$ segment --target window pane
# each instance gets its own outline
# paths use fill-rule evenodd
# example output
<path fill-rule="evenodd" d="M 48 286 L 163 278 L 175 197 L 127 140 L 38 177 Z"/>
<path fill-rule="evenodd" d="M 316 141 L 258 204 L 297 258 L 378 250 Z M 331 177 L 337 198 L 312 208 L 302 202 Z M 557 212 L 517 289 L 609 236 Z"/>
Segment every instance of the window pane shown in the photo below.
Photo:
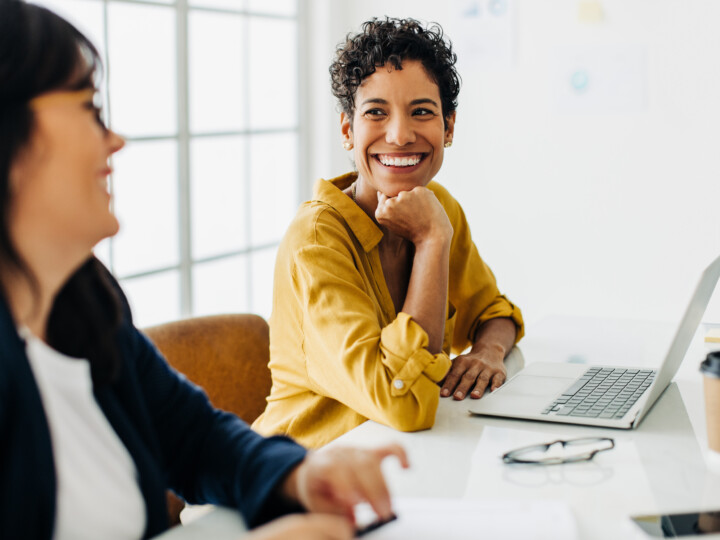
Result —
<path fill-rule="evenodd" d="M 103 58 L 104 57 L 103 4 L 95 0 L 35 0 L 34 2 L 47 8 L 61 16 L 70 22 L 80 30 L 84 35 L 90 39 L 93 44 L 98 50 Z"/>
<path fill-rule="evenodd" d="M 239 10 L 245 10 L 245 0 L 189 0 L 189 5 L 192 7 L 201 7 L 225 9 Z"/>
<path fill-rule="evenodd" d="M 128 136 L 166 135 L 176 133 L 177 127 L 175 29 L 176 10 L 164 7 L 110 2 L 109 7 L 109 79 L 111 123 L 114 130 Z"/>
<path fill-rule="evenodd" d="M 121 285 L 129 301 L 132 311 L 135 326 L 140 328 L 178 319 L 181 317 L 179 300 L 180 296 L 179 272 L 175 270 L 158 274 L 121 281 Z"/>
<path fill-rule="evenodd" d="M 276 15 L 291 16 L 295 15 L 297 11 L 297 4 L 296 0 L 196 0 L 189 0 L 189 7 L 198 7 L 224 9 L 242 11 L 246 10 L 251 12 Z"/>
<path fill-rule="evenodd" d="M 246 222 L 247 212 L 245 177 L 246 158 L 245 153 L 245 137 L 196 138 L 191 144 L 191 182 L 192 248 L 193 258 L 197 259 L 243 249 L 247 244 Z"/>
<path fill-rule="evenodd" d="M 277 241 L 283 236 L 297 209 L 298 169 L 298 159 L 297 152 L 298 142 L 296 133 L 282 134 L 255 135 L 251 137 L 250 155 L 251 159 L 251 217 L 252 245 L 259 245 Z"/>
<path fill-rule="evenodd" d="M 190 128 L 192 133 L 215 131 L 242 130 L 245 126 L 244 106 L 245 108 L 244 75 L 245 71 L 243 45 L 246 32 L 245 17 L 205 12 L 191 12 L 189 19 L 189 72 Z"/>
<path fill-rule="evenodd" d="M 251 307 L 252 312 L 263 316 L 266 320 L 270 317 L 272 310 L 274 265 L 277 253 L 277 248 L 272 248 L 253 252 L 251 255 L 252 298 Z"/>
<path fill-rule="evenodd" d="M 178 227 L 177 158 L 176 141 L 131 142 L 125 149 L 114 156 L 113 194 L 115 212 L 121 224 L 120 231 L 114 240 L 114 271 L 121 277 L 126 275 L 178 264 L 179 260 Z"/>
<path fill-rule="evenodd" d="M 274 0 L 270 1 L 264 0 L 248 0 L 248 5 L 247 9 L 252 12 L 256 12 L 283 15 L 295 15 L 297 10 L 297 4 L 296 0 Z"/>
<path fill-rule="evenodd" d="M 247 256 L 238 256 L 211 262 L 198 264 L 193 267 L 193 311 L 196 316 L 223 313 L 243 313 L 249 311 L 247 296 Z"/>
<path fill-rule="evenodd" d="M 251 49 L 250 54 L 249 84 L 250 90 L 250 128 L 260 129 L 284 127 L 295 127 L 297 123 L 297 105 L 298 95 L 297 72 L 297 34 L 295 21 L 288 21 L 250 16 L 249 20 Z"/>

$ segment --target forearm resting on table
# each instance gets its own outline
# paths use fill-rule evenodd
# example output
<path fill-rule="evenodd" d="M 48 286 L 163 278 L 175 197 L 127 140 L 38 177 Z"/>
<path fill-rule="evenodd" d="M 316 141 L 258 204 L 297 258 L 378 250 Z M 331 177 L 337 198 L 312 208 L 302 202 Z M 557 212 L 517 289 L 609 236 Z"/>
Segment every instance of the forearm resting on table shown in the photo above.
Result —
<path fill-rule="evenodd" d="M 517 328 L 515 323 L 512 319 L 503 317 L 490 319 L 479 326 L 475 334 L 472 347 L 471 352 L 479 352 L 485 350 L 492 350 L 502 354 L 502 358 L 506 357 L 514 345 L 517 335 Z"/>

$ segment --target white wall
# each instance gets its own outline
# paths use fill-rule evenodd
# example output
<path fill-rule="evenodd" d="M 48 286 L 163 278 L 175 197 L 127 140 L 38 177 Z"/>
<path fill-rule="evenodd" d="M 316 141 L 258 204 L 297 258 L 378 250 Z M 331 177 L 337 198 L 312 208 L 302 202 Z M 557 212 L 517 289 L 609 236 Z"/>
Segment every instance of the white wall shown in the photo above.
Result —
<path fill-rule="evenodd" d="M 495 272 L 501 289 L 522 308 L 529 324 L 555 314 L 611 316 L 635 319 L 675 320 L 679 317 L 702 270 L 720 251 L 720 2 L 716 0 L 608 0 L 596 3 L 604 15 L 591 23 L 579 16 L 580 2 L 573 0 L 511 0 L 512 60 L 492 67 L 463 60 L 460 47 L 459 69 L 463 79 L 454 144 L 437 179 L 458 198 L 466 210 L 478 248 Z M 307 66 L 314 146 L 306 169 L 310 177 L 331 177 L 350 169 L 348 158 L 340 146 L 339 123 L 329 88 L 327 69 L 337 43 L 371 16 L 406 16 L 439 23 L 461 48 L 464 29 L 455 14 L 461 2 L 426 0 L 367 0 L 348 2 L 308 1 L 312 53 Z M 639 103 L 618 112 L 602 105 L 575 113 L 564 110 L 557 91 L 564 86 L 556 68 L 569 53 L 589 50 L 611 59 L 615 53 L 638 59 L 627 79 L 642 84 Z M 715 294 L 705 319 L 720 322 L 720 293 Z"/>

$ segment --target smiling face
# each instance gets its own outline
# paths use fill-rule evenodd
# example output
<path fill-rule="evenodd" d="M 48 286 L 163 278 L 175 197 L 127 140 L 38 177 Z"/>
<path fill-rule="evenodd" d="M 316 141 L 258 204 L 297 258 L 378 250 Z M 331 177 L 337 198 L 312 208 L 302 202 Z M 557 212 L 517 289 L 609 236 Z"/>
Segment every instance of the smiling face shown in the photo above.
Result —
<path fill-rule="evenodd" d="M 363 190 L 379 191 L 389 197 L 395 197 L 402 191 L 409 191 L 418 186 L 426 186 L 439 171 L 443 160 L 444 144 L 452 139 L 455 119 L 454 112 L 448 119 L 443 118 L 438 85 L 430 79 L 420 61 L 405 60 L 400 70 L 385 66 L 379 68 L 362 82 L 355 95 L 356 108 L 351 122 L 345 112 L 341 116 L 341 128 L 344 139 L 353 145 L 355 162 L 361 183 L 367 183 Z"/>
<path fill-rule="evenodd" d="M 106 130 L 99 120 L 99 114 L 93 102 L 94 89 L 50 92 L 34 99 L 30 104 L 35 120 L 30 141 L 15 160 L 11 172 L 12 197 L 11 208 L 11 230 L 18 247 L 29 239 L 41 237 L 59 247 L 88 253 L 97 242 L 118 232 L 118 222 L 110 210 L 107 178 L 111 171 L 108 162 L 109 157 L 124 145 L 124 140 L 111 131 Z"/>

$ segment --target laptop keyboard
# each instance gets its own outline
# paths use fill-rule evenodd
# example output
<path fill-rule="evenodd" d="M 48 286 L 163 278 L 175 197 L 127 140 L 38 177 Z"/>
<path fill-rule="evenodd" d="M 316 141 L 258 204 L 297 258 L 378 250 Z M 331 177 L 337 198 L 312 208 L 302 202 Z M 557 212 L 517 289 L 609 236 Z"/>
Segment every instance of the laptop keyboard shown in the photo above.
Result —
<path fill-rule="evenodd" d="M 607 419 L 620 419 L 625 415 L 652 383 L 656 372 L 651 370 L 594 367 L 589 369 L 572 385 L 567 389 L 544 410 L 541 414 L 576 417 L 587 417 Z"/>

